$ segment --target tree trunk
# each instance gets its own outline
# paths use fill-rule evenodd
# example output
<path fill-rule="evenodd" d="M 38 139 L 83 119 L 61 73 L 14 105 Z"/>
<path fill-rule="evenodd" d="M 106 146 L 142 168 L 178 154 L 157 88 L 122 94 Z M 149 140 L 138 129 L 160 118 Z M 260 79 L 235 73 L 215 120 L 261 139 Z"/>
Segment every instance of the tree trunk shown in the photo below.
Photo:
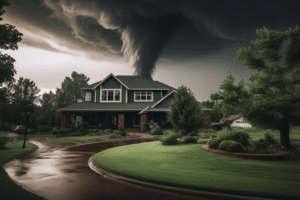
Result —
<path fill-rule="evenodd" d="M 293 149 L 293 148 L 290 143 L 289 135 L 290 131 L 289 125 L 290 123 L 288 122 L 284 122 L 286 123 L 282 123 L 279 127 L 280 135 L 280 144 L 283 149 Z"/>

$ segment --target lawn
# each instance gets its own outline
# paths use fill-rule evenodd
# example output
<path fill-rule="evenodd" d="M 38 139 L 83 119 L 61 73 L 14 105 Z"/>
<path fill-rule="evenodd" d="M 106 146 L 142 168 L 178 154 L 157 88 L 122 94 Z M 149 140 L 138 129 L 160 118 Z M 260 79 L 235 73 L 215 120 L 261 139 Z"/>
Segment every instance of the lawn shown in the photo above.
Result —
<path fill-rule="evenodd" d="M 184 144 L 173 146 L 162 146 L 159 141 L 123 146 L 110 149 L 95 154 L 94 159 L 95 165 L 105 170 L 131 178 L 159 184 L 197 190 L 216 192 L 240 195 L 289 199 L 298 199 L 300 195 L 300 158 L 282 161 L 258 161 L 235 158 L 228 157 L 207 152 L 201 149 L 203 144 Z"/>
<path fill-rule="evenodd" d="M 0 199 L 12 199 L 33 200 L 41 200 L 44 199 L 40 197 L 31 193 L 17 185 L 16 183 L 9 178 L 3 167 L 1 167 L 0 172 L 0 189 L 1 193 L 0 195 Z M 26 142 L 25 147 L 27 148 L 23 149 L 22 150 L 23 145 L 22 141 L 14 143 L 14 144 L 10 142 L 6 144 L 6 149 L 0 149 L 0 165 L 2 166 L 7 162 L 20 155 L 32 152 L 33 151 L 38 147 L 32 143 Z"/>

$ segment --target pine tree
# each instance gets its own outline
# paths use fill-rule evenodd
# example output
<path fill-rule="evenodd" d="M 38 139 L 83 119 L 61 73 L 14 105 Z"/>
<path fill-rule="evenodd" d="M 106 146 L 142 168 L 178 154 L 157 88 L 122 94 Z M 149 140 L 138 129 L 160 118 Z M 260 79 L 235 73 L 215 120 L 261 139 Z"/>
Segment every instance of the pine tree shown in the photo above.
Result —
<path fill-rule="evenodd" d="M 171 102 L 170 106 L 170 110 L 167 114 L 167 119 L 171 124 L 175 130 L 175 131 L 180 133 L 183 135 L 187 135 L 193 133 L 194 133 L 199 130 L 200 127 L 204 125 L 205 119 L 204 112 L 201 110 L 200 105 L 196 100 L 193 94 L 190 89 L 182 85 L 178 89 L 174 94 L 174 98 Z"/>

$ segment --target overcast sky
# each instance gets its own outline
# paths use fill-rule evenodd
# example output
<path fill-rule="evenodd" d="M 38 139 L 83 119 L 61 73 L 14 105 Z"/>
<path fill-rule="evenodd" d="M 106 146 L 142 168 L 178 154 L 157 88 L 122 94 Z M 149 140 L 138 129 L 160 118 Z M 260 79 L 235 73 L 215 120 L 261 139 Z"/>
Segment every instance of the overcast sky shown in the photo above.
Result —
<path fill-rule="evenodd" d="M 16 78 L 22 77 L 32 79 L 43 92 L 54 91 L 58 87 L 60 88 L 65 76 L 70 76 L 73 70 L 86 75 L 90 78 L 89 84 L 99 81 L 111 73 L 115 75 L 130 75 L 137 74 L 149 79 L 157 80 L 176 88 L 183 84 L 191 89 L 198 101 L 205 101 L 209 99 L 211 94 L 220 91 L 219 86 L 228 75 L 229 69 L 235 80 L 235 86 L 242 79 L 248 84 L 250 76 L 258 72 L 243 65 L 244 61 L 237 60 L 237 50 L 244 47 L 251 47 L 254 52 L 258 50 L 250 41 L 260 38 L 256 35 L 256 30 L 265 27 L 271 30 L 284 31 L 299 25 L 300 15 L 300 0 L 250 0 L 233 0 L 229 1 L 217 0 L 84 0 L 7 0 L 12 5 L 4 7 L 5 12 L 2 23 L 8 23 L 16 26 L 19 31 L 23 33 L 23 38 L 19 44 L 19 49 L 15 51 L 0 50 L 16 59 L 15 68 L 17 72 Z M 283 45 L 286 47 L 288 40 Z"/>

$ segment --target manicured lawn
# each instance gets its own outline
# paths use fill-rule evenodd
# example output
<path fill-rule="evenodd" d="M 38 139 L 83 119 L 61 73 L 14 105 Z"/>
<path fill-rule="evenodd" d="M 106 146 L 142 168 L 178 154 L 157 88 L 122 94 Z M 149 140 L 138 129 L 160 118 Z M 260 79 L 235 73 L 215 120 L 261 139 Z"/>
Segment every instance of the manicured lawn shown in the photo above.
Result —
<path fill-rule="evenodd" d="M 10 143 L 9 142 L 6 146 L 7 149 L 0 149 L 0 163 L 1 167 L 0 172 L 0 191 L 1 191 L 0 195 L 0 199 L 12 199 L 37 200 L 41 200 L 44 199 L 31 193 L 17 185 L 15 182 L 10 179 L 5 171 L 2 166 L 7 162 L 18 156 L 34 151 L 38 147 L 32 143 L 26 142 L 25 147 L 27 148 L 23 149 L 22 150 L 23 145 L 23 141 L 21 142 L 22 141 L 18 142 L 14 143 L 16 144 Z"/>
<path fill-rule="evenodd" d="M 94 161 L 96 165 L 105 170 L 131 178 L 154 183 L 165 185 L 198 190 L 250 196 L 269 197 L 269 198 L 298 199 L 300 195 L 300 158 L 282 161 L 258 161 L 235 158 L 228 157 L 207 152 L 201 149 L 203 144 L 184 144 L 172 146 L 164 146 L 158 141 L 124 146 L 109 149 L 95 154 Z"/>

